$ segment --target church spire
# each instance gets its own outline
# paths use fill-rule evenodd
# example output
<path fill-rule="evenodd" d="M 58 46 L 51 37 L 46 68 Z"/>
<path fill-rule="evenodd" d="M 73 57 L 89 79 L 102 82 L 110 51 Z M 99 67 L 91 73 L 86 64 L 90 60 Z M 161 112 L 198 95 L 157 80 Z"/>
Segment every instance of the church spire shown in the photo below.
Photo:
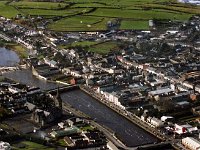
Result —
<path fill-rule="evenodd" d="M 56 98 L 58 102 L 58 106 L 60 109 L 61 111 L 62 109 L 62 99 L 60 95 L 59 88 L 59 87 L 58 85 L 57 91 Z"/>

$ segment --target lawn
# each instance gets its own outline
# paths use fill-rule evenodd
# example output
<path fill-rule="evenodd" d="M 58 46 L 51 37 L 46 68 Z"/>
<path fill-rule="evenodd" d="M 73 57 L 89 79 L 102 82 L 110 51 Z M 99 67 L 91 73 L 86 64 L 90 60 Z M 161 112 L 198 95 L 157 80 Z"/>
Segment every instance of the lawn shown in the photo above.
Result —
<path fill-rule="evenodd" d="M 94 130 L 94 126 L 93 128 L 91 125 L 87 125 L 83 127 L 80 127 L 81 130 L 85 131 L 90 130 L 90 131 Z"/>
<path fill-rule="evenodd" d="M 58 141 L 58 145 L 65 147 L 68 146 L 66 142 L 65 143 L 64 139 L 59 139 Z"/>
<path fill-rule="evenodd" d="M 17 150 L 37 150 L 35 149 L 40 150 L 55 150 L 55 148 L 51 148 L 40 144 L 28 141 L 23 141 L 17 144 L 12 145 L 12 149 Z"/>

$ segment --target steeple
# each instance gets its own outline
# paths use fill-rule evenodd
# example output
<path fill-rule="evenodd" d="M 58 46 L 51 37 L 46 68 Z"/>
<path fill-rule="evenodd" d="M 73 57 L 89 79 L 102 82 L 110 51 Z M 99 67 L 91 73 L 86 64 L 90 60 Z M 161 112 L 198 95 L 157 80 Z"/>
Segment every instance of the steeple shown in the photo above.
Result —
<path fill-rule="evenodd" d="M 59 87 L 58 85 L 57 91 L 56 98 L 58 102 L 58 106 L 56 106 L 60 108 L 61 111 L 62 109 L 62 99 L 60 95 L 59 88 Z"/>

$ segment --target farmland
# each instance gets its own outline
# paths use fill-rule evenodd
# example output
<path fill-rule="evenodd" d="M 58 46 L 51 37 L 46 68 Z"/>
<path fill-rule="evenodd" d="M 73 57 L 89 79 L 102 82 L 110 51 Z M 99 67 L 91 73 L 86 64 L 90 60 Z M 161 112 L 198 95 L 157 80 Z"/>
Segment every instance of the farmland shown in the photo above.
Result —
<path fill-rule="evenodd" d="M 200 6 L 196 6 L 188 4 L 179 3 L 175 0 L 162 0 L 158 1 L 152 0 L 92 0 L 66 0 L 62 2 L 39 2 L 26 0 L 24 1 L 12 2 L 4 1 L 0 1 L 0 14 L 5 17 L 12 18 L 19 14 L 26 16 L 41 16 L 50 19 L 54 17 L 59 17 L 59 19 L 55 21 L 51 21 L 46 27 L 51 30 L 58 31 L 96 31 L 105 30 L 108 28 L 107 23 L 110 22 L 115 21 L 116 19 L 120 20 L 118 27 L 120 29 L 133 29 L 140 30 L 149 28 L 148 21 L 152 19 L 160 19 L 176 21 L 184 21 L 189 19 L 192 15 L 196 14 L 200 14 Z"/>
<path fill-rule="evenodd" d="M 106 26 L 104 25 L 108 22 L 106 21 L 112 20 L 110 19 L 101 17 L 83 16 L 76 16 L 69 18 L 65 18 L 55 22 L 49 25 L 49 29 L 57 31 L 87 31 L 102 30 L 106 30 Z"/>
<path fill-rule="evenodd" d="M 70 47 L 76 47 L 78 46 L 83 48 L 88 51 L 93 52 L 104 55 L 105 54 L 110 53 L 108 52 L 118 50 L 120 49 L 119 46 L 121 43 L 119 43 L 111 41 L 102 42 L 94 41 L 81 41 L 77 42 L 74 42 L 70 44 L 66 45 L 62 45 L 58 46 L 62 49 L 62 48 L 66 48 L 66 49 Z"/>
<path fill-rule="evenodd" d="M 0 15 L 4 16 L 5 17 L 10 18 L 15 17 L 18 13 L 19 15 L 19 11 L 12 7 L 13 6 L 6 5 L 6 1 L 0 1 Z"/>

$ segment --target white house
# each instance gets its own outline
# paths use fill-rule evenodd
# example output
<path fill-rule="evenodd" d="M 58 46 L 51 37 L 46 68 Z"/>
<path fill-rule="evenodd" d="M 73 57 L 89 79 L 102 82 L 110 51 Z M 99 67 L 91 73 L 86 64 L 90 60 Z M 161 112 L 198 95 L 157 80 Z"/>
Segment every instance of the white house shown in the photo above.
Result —
<path fill-rule="evenodd" d="M 162 127 L 164 125 L 164 121 L 163 123 L 160 119 L 154 117 L 150 119 L 152 120 L 150 121 L 151 125 L 152 125 L 157 128 L 158 127 Z"/>
<path fill-rule="evenodd" d="M 10 144 L 6 142 L 0 141 L 0 150 L 10 150 L 11 148 Z"/>
<path fill-rule="evenodd" d="M 182 144 L 187 148 L 191 150 L 200 150 L 200 141 L 198 141 L 198 140 L 191 137 L 187 137 L 182 139 Z"/>

